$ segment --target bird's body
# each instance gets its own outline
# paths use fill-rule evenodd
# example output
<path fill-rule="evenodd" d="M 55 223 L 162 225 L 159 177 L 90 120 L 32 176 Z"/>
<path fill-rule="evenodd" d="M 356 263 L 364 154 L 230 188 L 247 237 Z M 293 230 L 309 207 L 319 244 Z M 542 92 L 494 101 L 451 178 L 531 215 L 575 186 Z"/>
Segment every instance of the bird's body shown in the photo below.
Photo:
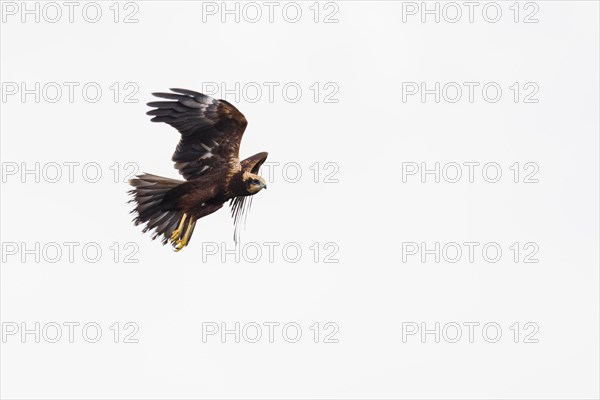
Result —
<path fill-rule="evenodd" d="M 223 100 L 216 100 L 203 94 L 183 89 L 171 89 L 174 93 L 154 93 L 155 96 L 174 100 L 147 103 L 154 108 L 147 113 L 155 116 L 151 121 L 168 123 L 181 133 L 181 139 L 172 158 L 176 167 L 187 181 L 176 180 L 148 174 L 141 175 L 131 180 L 133 200 L 136 204 L 134 211 L 137 215 L 134 220 L 136 224 L 147 223 L 144 232 L 155 228 L 154 238 L 163 235 L 163 245 L 170 241 L 178 251 L 187 245 L 192 234 L 197 220 L 220 209 L 226 201 L 230 201 L 236 225 L 235 236 L 236 241 L 242 215 L 249 205 L 245 200 L 267 186 L 266 181 L 256 174 L 269 154 L 262 152 L 241 161 L 238 156 L 241 139 L 247 124 L 245 117 L 231 104 Z"/>

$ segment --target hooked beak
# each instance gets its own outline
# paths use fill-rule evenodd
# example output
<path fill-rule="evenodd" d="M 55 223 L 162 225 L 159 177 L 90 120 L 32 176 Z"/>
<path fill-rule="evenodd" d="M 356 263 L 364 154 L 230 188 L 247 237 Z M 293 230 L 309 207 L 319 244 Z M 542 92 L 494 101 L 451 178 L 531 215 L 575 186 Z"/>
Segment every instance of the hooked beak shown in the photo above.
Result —
<path fill-rule="evenodd" d="M 267 188 L 267 187 L 266 183 L 261 183 L 261 187 L 266 190 Z"/>

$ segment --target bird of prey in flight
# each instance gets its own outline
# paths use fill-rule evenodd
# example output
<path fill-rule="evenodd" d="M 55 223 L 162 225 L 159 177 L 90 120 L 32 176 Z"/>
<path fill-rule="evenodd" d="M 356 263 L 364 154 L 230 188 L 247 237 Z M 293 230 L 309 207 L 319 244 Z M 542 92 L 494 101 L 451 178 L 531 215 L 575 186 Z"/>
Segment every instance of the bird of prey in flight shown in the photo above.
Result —
<path fill-rule="evenodd" d="M 147 174 L 139 175 L 129 182 L 135 188 L 129 191 L 135 204 L 135 226 L 146 222 L 143 232 L 154 230 L 152 240 L 162 235 L 163 246 L 169 241 L 177 252 L 188 244 L 194 230 L 197 220 L 219 210 L 225 202 L 230 201 L 232 215 L 234 219 L 234 241 L 238 242 L 243 217 L 250 207 L 252 196 L 267 186 L 266 181 L 258 175 L 259 169 L 269 154 L 262 152 L 240 161 L 239 152 L 241 139 L 248 122 L 243 114 L 227 101 L 215 99 L 202 93 L 184 89 L 170 89 L 172 93 L 153 93 L 154 96 L 168 100 L 147 103 L 154 108 L 147 112 L 153 122 L 165 122 L 178 130 L 181 137 L 172 158 L 184 181 Z"/>

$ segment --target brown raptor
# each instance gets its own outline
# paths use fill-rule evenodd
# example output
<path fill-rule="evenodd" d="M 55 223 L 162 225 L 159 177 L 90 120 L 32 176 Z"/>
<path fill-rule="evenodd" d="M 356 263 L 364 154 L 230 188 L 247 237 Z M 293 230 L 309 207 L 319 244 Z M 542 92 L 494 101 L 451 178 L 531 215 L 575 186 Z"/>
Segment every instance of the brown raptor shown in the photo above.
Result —
<path fill-rule="evenodd" d="M 144 232 L 154 230 L 152 240 L 162 235 L 162 243 L 171 242 L 177 252 L 188 244 L 194 230 L 197 220 L 219 210 L 225 202 L 231 201 L 231 210 L 235 222 L 234 239 L 237 243 L 243 214 L 248 210 L 251 202 L 248 198 L 267 186 L 265 180 L 257 175 L 260 167 L 267 158 L 268 153 L 262 152 L 240 161 L 239 156 L 240 143 L 248 122 L 242 113 L 225 100 L 217 100 L 204 94 L 184 89 L 170 89 L 173 93 L 153 93 L 154 96 L 168 100 L 147 103 L 154 108 L 147 112 L 153 122 L 164 122 L 179 130 L 181 137 L 172 159 L 185 181 L 178 180 L 147 174 L 140 175 L 129 182 L 135 189 L 128 191 L 133 197 L 136 226 L 146 222 Z"/>

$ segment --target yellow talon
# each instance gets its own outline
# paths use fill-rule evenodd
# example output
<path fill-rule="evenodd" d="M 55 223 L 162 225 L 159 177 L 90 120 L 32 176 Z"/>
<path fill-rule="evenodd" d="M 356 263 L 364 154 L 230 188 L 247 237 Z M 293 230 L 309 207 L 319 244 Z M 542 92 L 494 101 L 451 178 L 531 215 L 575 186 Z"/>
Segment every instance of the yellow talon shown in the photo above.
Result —
<path fill-rule="evenodd" d="M 187 217 L 187 215 L 188 214 L 184 213 L 176 230 L 173 231 L 171 236 L 170 239 L 172 241 L 178 241 L 178 239 L 181 235 L 185 221 Z"/>
<path fill-rule="evenodd" d="M 195 222 L 190 218 L 187 225 L 183 238 L 175 241 L 175 249 L 174 247 L 175 252 L 179 252 L 182 249 L 188 244 Z"/>
<path fill-rule="evenodd" d="M 178 252 L 183 249 L 186 245 L 183 241 L 184 240 L 178 240 L 175 242 L 174 251 L 177 252 Z"/>

